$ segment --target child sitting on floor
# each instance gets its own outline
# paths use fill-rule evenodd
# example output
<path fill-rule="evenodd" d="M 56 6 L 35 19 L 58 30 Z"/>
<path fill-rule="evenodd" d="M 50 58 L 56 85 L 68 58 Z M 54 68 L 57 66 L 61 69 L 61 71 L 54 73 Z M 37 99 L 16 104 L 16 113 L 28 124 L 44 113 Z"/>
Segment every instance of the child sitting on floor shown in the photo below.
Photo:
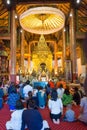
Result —
<path fill-rule="evenodd" d="M 72 110 L 72 105 L 70 104 L 68 104 L 66 108 L 66 110 L 63 120 L 64 121 L 72 122 L 76 120 L 75 116 L 75 112 Z"/>

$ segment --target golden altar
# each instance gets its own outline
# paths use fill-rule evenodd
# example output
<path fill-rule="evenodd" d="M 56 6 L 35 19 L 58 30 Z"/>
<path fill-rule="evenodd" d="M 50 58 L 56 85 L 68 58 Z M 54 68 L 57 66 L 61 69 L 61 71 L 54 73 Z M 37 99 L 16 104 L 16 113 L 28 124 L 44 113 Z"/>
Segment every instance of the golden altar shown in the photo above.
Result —
<path fill-rule="evenodd" d="M 33 52 L 32 55 L 33 69 L 37 72 L 41 74 L 45 73 L 43 74 L 45 75 L 46 72 L 47 74 L 48 70 L 50 73 L 52 70 L 52 62 L 53 56 L 51 51 L 47 44 L 43 35 L 41 35 L 37 46 L 35 47 Z"/>

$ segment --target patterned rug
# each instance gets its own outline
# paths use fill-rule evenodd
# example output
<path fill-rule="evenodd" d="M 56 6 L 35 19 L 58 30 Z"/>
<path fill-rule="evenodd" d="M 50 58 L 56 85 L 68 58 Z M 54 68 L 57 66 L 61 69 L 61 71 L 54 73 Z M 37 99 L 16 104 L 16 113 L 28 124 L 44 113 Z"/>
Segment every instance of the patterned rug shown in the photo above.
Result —
<path fill-rule="evenodd" d="M 0 130 L 6 130 L 5 123 L 6 125 L 6 123 L 10 118 L 11 112 L 10 114 L 9 108 L 7 104 L 5 104 L 3 109 L 0 110 Z"/>
<path fill-rule="evenodd" d="M 43 119 L 47 120 L 51 128 L 51 130 L 87 130 L 87 126 L 84 124 L 80 122 L 71 122 L 73 123 L 65 122 L 61 121 L 59 125 L 53 124 L 51 119 L 50 118 L 49 112 L 48 108 L 45 108 L 45 110 L 39 110 L 43 118 Z M 75 112 L 77 118 L 79 114 L 79 107 L 74 106 L 73 109 Z M 65 109 L 64 107 L 64 111 L 65 113 Z"/>
<path fill-rule="evenodd" d="M 43 118 L 43 119 L 47 120 L 51 128 L 51 130 L 87 130 L 87 126 L 84 124 L 80 122 L 72 122 L 74 123 L 63 122 L 61 121 L 59 125 L 53 124 L 51 120 L 49 115 L 49 111 L 47 107 L 43 110 L 39 109 L 40 112 Z M 6 123 L 10 118 L 11 112 L 10 112 L 7 104 L 5 104 L 3 109 L 0 110 L 0 130 L 6 130 L 5 123 L 6 125 Z M 73 108 L 76 114 L 77 117 L 79 114 L 79 107 L 75 106 Z M 64 111 L 65 113 L 65 109 L 64 107 Z"/>

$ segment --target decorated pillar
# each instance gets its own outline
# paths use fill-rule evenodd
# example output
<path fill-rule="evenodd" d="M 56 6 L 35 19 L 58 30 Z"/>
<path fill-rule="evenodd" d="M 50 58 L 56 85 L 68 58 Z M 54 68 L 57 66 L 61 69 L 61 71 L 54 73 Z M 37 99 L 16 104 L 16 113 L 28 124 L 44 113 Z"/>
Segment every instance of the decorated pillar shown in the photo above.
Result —
<path fill-rule="evenodd" d="M 57 49 L 57 45 L 55 41 L 54 46 L 54 65 L 55 63 L 54 68 L 55 75 L 57 75 L 57 70 L 58 66 L 57 61 L 57 53 L 56 55 Z"/>
<path fill-rule="evenodd" d="M 8 54 L 4 43 L 1 39 L 0 42 L 0 80 L 7 78 L 8 78 Z"/>
<path fill-rule="evenodd" d="M 66 54 L 66 45 L 65 40 L 66 42 L 65 37 L 65 29 L 63 29 L 63 71 L 65 74 L 65 66 Z"/>
<path fill-rule="evenodd" d="M 21 36 L 21 66 L 20 70 L 21 74 L 24 74 L 24 31 L 22 29 Z"/>
<path fill-rule="evenodd" d="M 75 31 L 76 33 L 75 28 L 76 30 L 75 25 L 75 9 L 71 9 L 71 13 L 70 17 L 71 15 L 70 20 L 70 54 L 72 66 L 72 81 L 75 80 L 75 79 L 77 75 L 77 66 L 76 61 L 77 63 L 76 50 L 76 35 Z"/>
<path fill-rule="evenodd" d="M 28 72 L 30 72 L 30 54 L 31 56 L 30 52 L 31 54 L 30 47 L 30 42 L 29 45 L 29 51 L 28 62 Z"/>
<path fill-rule="evenodd" d="M 17 43 L 16 36 L 16 29 L 15 16 L 15 11 L 13 7 L 11 10 L 11 35 L 10 46 L 11 50 L 10 54 L 11 52 L 10 57 L 10 81 L 12 82 L 16 82 L 16 41 Z"/>

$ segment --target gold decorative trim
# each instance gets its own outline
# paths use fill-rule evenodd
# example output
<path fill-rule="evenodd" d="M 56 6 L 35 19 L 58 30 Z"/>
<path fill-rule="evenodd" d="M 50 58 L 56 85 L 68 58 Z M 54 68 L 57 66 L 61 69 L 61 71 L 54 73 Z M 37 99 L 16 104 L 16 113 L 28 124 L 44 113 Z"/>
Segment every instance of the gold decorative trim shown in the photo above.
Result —
<path fill-rule="evenodd" d="M 22 14 L 20 16 L 20 23 L 23 29 L 29 32 L 37 34 L 48 34 L 56 32 L 60 30 L 64 27 L 65 19 L 65 14 L 64 16 L 63 12 L 56 8 L 50 7 L 46 7 L 42 6 L 44 7 L 38 7 L 32 8 L 26 11 Z"/>

